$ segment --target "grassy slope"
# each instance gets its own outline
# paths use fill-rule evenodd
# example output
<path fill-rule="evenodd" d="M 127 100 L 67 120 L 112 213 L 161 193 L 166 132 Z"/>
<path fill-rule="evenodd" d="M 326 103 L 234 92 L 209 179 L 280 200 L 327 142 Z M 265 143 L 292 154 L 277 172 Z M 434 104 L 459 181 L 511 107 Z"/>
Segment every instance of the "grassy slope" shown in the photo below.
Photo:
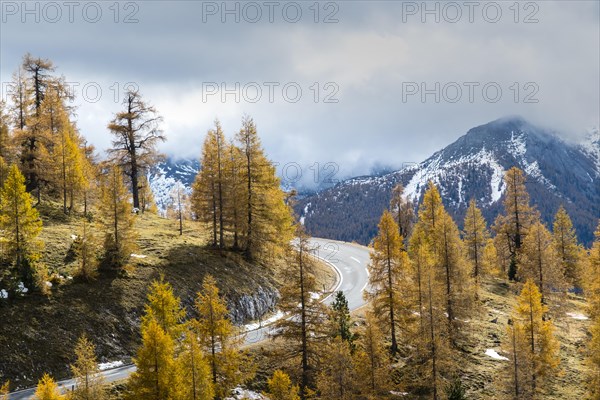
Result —
<path fill-rule="evenodd" d="M 486 349 L 493 349 L 503 356 L 507 356 L 502 350 L 501 343 L 507 342 L 506 331 L 507 322 L 514 308 L 516 296 L 521 286 L 498 279 L 492 278 L 484 281 L 480 292 L 482 304 L 477 317 L 472 319 L 467 325 L 469 332 L 472 336 L 471 345 L 467 346 L 459 365 L 461 365 L 461 375 L 475 398 L 486 399 L 511 398 L 505 390 L 506 384 L 502 381 L 506 375 L 505 368 L 508 362 L 496 360 L 484 354 Z M 572 319 L 566 313 L 585 314 L 585 303 L 581 297 L 569 296 L 565 304 L 562 316 L 554 319 L 555 333 L 560 343 L 560 361 L 559 372 L 545 392 L 543 399 L 570 399 L 585 398 L 585 378 L 586 374 L 585 359 L 585 343 L 589 321 Z"/>
<path fill-rule="evenodd" d="M 485 354 L 486 349 L 495 349 L 500 355 L 507 356 L 503 351 L 501 343 L 506 340 L 505 333 L 506 324 L 514 306 L 518 285 L 494 278 L 490 278 L 483 281 L 480 293 L 481 304 L 465 327 L 470 338 L 456 361 L 462 381 L 468 389 L 468 398 L 495 400 L 512 398 L 505 390 L 505 382 L 507 362 L 493 359 Z M 588 321 L 575 319 L 565 316 L 555 321 L 556 333 L 561 345 L 560 350 L 561 364 L 559 373 L 543 397 L 545 399 L 586 399 L 585 378 L 586 374 L 585 357 L 585 345 Z M 296 371 L 298 366 L 277 356 L 285 347 L 284 343 L 277 341 L 253 346 L 252 351 L 260 366 L 257 382 L 253 382 L 255 388 L 264 389 L 265 382 L 275 369 L 281 368 L 291 371 Z M 570 297 L 566 303 L 565 311 L 585 315 L 585 303 L 581 298 Z M 357 324 L 363 323 L 366 306 L 352 314 Z M 422 397 L 407 395 L 403 399 L 417 399 Z M 404 391 L 402 387 L 397 390 Z"/>
<path fill-rule="evenodd" d="M 257 286 L 278 286 L 273 269 L 244 262 L 238 254 L 228 253 L 222 255 L 206 247 L 207 236 L 201 225 L 194 222 L 187 222 L 183 237 L 178 236 L 177 222 L 143 214 L 136 219 L 138 253 L 147 257 L 130 259 L 135 271 L 128 277 L 104 276 L 92 283 L 73 282 L 67 279 L 53 287 L 49 297 L 34 293 L 8 304 L 0 304 L 0 377 L 12 380 L 11 388 L 30 386 L 47 370 L 59 379 L 69 376 L 68 364 L 73 361 L 72 349 L 78 337 L 84 332 L 96 342 L 100 361 L 129 360 L 139 342 L 139 323 L 149 284 L 162 274 L 173 286 L 176 293 L 190 312 L 197 291 L 205 274 L 210 273 L 216 277 L 223 292 L 230 295 L 252 292 Z M 67 256 L 72 240 L 71 236 L 79 232 L 81 224 L 79 219 L 62 216 L 60 210 L 51 207 L 43 210 L 44 228 L 41 237 L 46 243 L 42 260 L 54 275 L 66 277 L 73 274 L 74 264 Z M 331 282 L 334 274 L 327 270 L 322 273 L 321 280 Z"/>

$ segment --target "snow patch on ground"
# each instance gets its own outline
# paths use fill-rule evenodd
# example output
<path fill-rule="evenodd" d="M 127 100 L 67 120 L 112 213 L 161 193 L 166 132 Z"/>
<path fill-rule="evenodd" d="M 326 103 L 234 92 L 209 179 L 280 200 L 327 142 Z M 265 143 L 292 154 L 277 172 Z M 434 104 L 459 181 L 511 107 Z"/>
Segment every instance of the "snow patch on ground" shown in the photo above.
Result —
<path fill-rule="evenodd" d="M 3 290 L 0 290 L 0 299 L 7 299 L 8 297 L 8 293 L 5 289 L 1 289 Z"/>
<path fill-rule="evenodd" d="M 143 255 L 132 253 L 130 256 L 134 258 L 142 259 L 148 257 L 145 255 Z"/>
<path fill-rule="evenodd" d="M 25 287 L 23 282 L 19 282 L 18 286 L 16 291 L 23 294 L 28 292 L 30 290 L 26 287 Z"/>
<path fill-rule="evenodd" d="M 508 358 L 500 355 L 494 350 L 492 349 L 487 349 L 484 354 L 496 360 L 505 360 L 505 361 L 509 360 Z"/>
<path fill-rule="evenodd" d="M 525 155 L 526 151 L 525 134 L 519 131 L 516 136 L 514 130 L 511 133 L 511 138 L 508 147 L 510 151 L 515 157 L 519 156 L 521 157 Z"/>
<path fill-rule="evenodd" d="M 112 369 L 123 366 L 125 364 L 121 361 L 114 361 L 112 362 L 102 363 L 98 364 L 98 369 L 101 371 Z"/>
<path fill-rule="evenodd" d="M 275 322 L 279 320 L 284 317 L 284 313 L 280 311 L 276 311 L 278 312 L 266 320 L 261 321 L 260 325 L 258 322 L 245 325 L 244 327 L 246 331 L 250 331 L 255 330 Z"/>
<path fill-rule="evenodd" d="M 249 390 L 238 387 L 232 391 L 232 396 L 225 399 L 226 400 L 263 400 L 269 400 L 268 398 L 259 393 Z"/>
<path fill-rule="evenodd" d="M 573 319 L 578 320 L 588 320 L 589 318 L 583 314 L 577 313 L 576 313 L 569 312 L 565 314 Z"/>
<path fill-rule="evenodd" d="M 409 394 L 406 392 L 390 391 L 390 394 L 394 396 L 406 396 Z"/>

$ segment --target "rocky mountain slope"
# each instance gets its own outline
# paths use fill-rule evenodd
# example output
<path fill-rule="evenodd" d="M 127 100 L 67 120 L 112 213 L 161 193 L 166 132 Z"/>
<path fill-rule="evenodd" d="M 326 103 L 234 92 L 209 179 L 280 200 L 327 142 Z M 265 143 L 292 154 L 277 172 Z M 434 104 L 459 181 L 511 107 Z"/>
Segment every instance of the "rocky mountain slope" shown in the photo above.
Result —
<path fill-rule="evenodd" d="M 366 245 L 376 233 L 376 226 L 381 213 L 388 205 L 392 188 L 400 181 L 405 187 L 407 197 L 419 200 L 429 180 L 434 181 L 439 187 L 447 207 L 460 224 L 470 199 L 474 198 L 482 209 L 487 220 L 491 224 L 502 207 L 502 201 L 505 188 L 502 178 L 505 171 L 515 165 L 524 170 L 527 177 L 527 186 L 533 204 L 539 209 L 544 220 L 550 222 L 561 203 L 570 214 L 577 229 L 580 240 L 587 244 L 591 242 L 594 230 L 600 216 L 600 134 L 597 129 L 591 130 L 583 143 L 572 143 L 564 141 L 553 132 L 533 125 L 519 117 L 507 117 L 470 129 L 465 135 L 419 164 L 377 177 L 368 176 L 354 178 L 340 183 L 336 186 L 300 200 L 296 208 L 309 233 L 316 236 L 349 241 L 353 240 Z"/>

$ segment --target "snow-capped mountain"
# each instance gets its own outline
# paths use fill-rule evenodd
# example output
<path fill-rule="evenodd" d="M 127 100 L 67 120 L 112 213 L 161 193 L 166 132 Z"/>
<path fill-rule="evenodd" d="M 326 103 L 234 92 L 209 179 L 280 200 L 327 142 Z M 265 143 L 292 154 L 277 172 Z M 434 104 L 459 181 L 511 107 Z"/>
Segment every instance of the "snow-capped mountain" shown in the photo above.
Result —
<path fill-rule="evenodd" d="M 482 209 L 487 220 L 491 224 L 502 207 L 501 201 L 505 190 L 503 179 L 504 172 L 513 166 L 521 168 L 527 176 L 527 186 L 533 204 L 539 209 L 544 220 L 550 222 L 561 203 L 572 217 L 581 241 L 588 243 L 592 240 L 594 230 L 600 216 L 600 136 L 597 129 L 590 131 L 585 142 L 577 144 L 567 142 L 559 138 L 555 133 L 533 125 L 518 116 L 500 119 L 472 129 L 453 143 L 434 154 L 425 161 L 379 177 L 364 176 L 351 179 L 299 201 L 297 210 L 309 233 L 315 236 L 366 243 L 376 234 L 376 226 L 382 212 L 388 205 L 392 188 L 400 181 L 405 187 L 405 195 L 419 201 L 429 180 L 437 184 L 447 207 L 460 225 L 469 200 L 474 198 Z"/>
<path fill-rule="evenodd" d="M 159 212 L 164 213 L 165 211 L 173 201 L 173 197 L 176 186 L 179 181 L 182 184 L 186 193 L 191 193 L 191 188 L 196 175 L 201 167 L 198 160 L 176 160 L 168 157 L 165 161 L 157 165 L 149 174 L 148 178 Z"/>

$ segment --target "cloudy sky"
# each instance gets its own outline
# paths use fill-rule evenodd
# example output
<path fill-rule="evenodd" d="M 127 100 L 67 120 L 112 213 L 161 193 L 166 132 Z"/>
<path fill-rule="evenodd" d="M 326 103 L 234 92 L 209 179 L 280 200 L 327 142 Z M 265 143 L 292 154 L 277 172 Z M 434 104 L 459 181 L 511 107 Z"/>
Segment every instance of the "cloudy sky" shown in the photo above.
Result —
<path fill-rule="evenodd" d="M 431 2 L 369 1 L 227 2 L 177 1 L 21 2 L 1 1 L 0 72 L 4 97 L 11 75 L 26 52 L 52 60 L 76 92 L 80 130 L 102 150 L 111 143 L 105 126 L 118 109 L 126 84 L 136 85 L 147 100 L 161 112 L 168 141 L 162 150 L 173 156 L 197 157 L 206 131 L 218 116 L 229 136 L 234 134 L 244 113 L 254 117 L 269 157 L 282 165 L 295 162 L 305 167 L 304 175 L 313 174 L 308 165 L 336 163 L 339 177 L 367 173 L 376 165 L 397 166 L 420 161 L 465 133 L 469 128 L 506 115 L 517 114 L 572 135 L 599 124 L 600 12 L 599 1 L 475 2 Z"/>

